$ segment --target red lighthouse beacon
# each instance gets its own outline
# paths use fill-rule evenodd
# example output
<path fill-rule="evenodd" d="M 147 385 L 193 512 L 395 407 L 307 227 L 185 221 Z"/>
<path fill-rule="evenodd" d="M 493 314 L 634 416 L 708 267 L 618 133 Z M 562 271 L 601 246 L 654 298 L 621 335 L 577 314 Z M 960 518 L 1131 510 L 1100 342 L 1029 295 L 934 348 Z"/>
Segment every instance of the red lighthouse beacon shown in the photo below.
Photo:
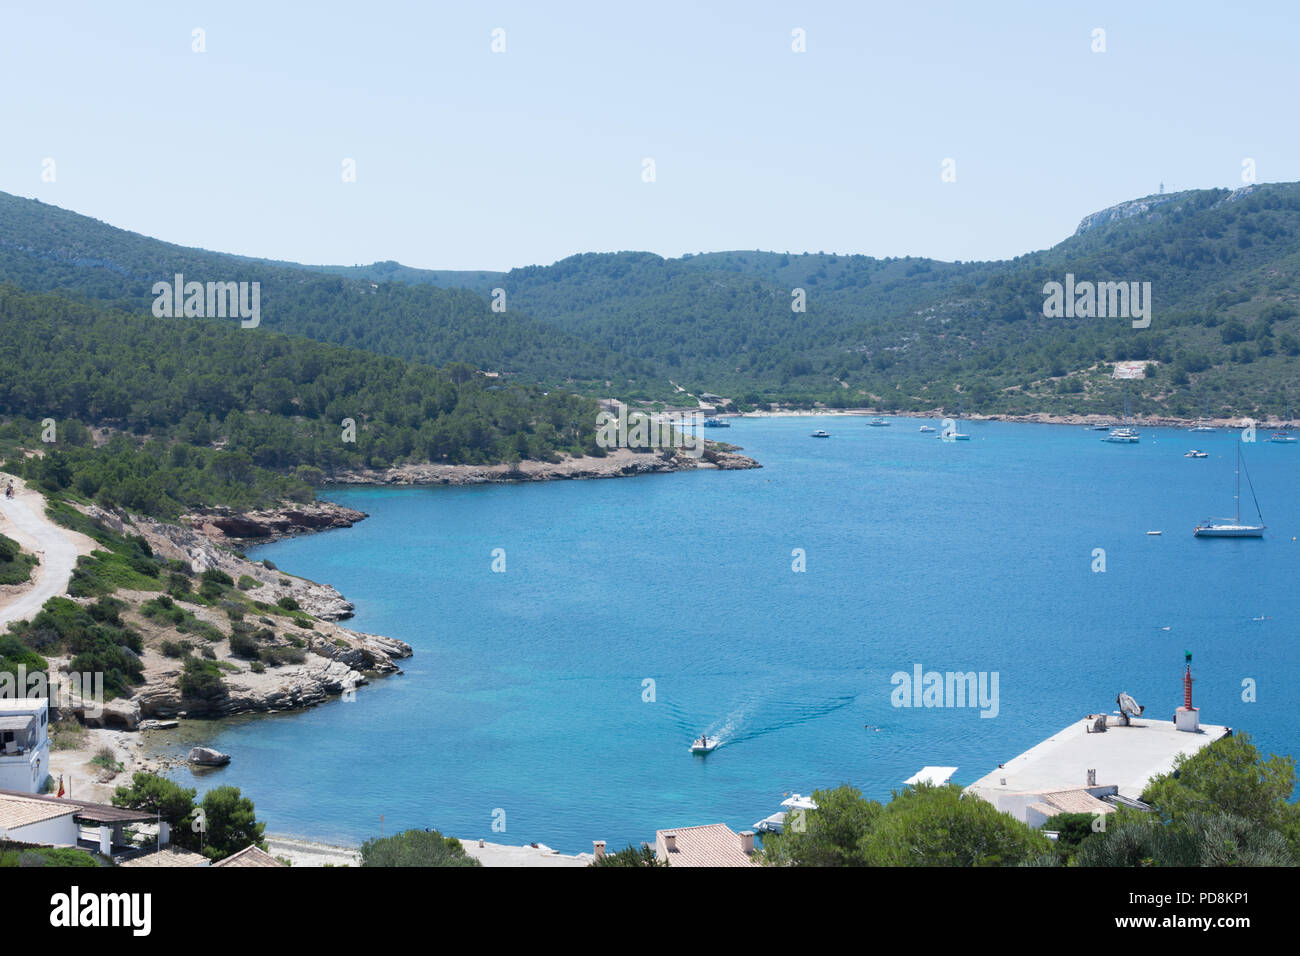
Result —
<path fill-rule="evenodd" d="M 1193 706 L 1192 695 L 1192 687 L 1193 679 L 1190 672 L 1190 667 L 1192 656 L 1191 651 L 1185 651 L 1185 658 L 1186 666 L 1183 680 L 1184 684 L 1184 705 L 1177 709 L 1174 716 L 1175 730 L 1195 733 L 1199 733 L 1199 709 Z"/>

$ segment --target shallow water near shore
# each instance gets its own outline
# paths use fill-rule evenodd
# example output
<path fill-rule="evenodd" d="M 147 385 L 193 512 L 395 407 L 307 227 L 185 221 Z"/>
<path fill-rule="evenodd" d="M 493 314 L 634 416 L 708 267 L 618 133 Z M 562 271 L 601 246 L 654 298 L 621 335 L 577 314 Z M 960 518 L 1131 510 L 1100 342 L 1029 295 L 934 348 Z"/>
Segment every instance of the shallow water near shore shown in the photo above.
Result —
<path fill-rule="evenodd" d="M 1246 444 L 1245 457 L 1269 529 L 1265 541 L 1194 540 L 1191 527 L 1207 515 L 1231 514 L 1237 431 L 1202 434 L 1143 427 L 1141 445 L 1107 445 L 1101 433 L 1068 426 L 969 422 L 969 443 L 942 443 L 901 417 L 889 429 L 831 416 L 740 420 L 719 435 L 765 465 L 759 470 L 469 487 L 327 489 L 322 496 L 371 514 L 356 526 L 251 549 L 290 572 L 335 585 L 358 609 L 348 626 L 405 640 L 416 649 L 404 672 L 302 714 L 208 724 L 207 743 L 233 755 L 230 766 L 194 779 L 183 769 L 172 776 L 202 790 L 225 783 L 242 787 L 272 831 L 347 843 L 411 826 L 500 843 L 541 842 L 568 853 L 653 839 L 656 829 L 722 821 L 739 831 L 777 810 L 784 795 L 849 782 L 879 800 L 925 764 L 957 766 L 956 781 L 969 783 L 1088 712 L 1111 711 L 1122 689 L 1163 721 L 1182 703 L 1183 650 L 1191 650 L 1201 720 L 1250 732 L 1263 750 L 1292 753 L 1300 736 L 1300 670 L 1294 644 L 1300 619 L 1300 510 L 1293 492 L 1300 473 L 1300 445 Z M 894 708 L 891 674 L 927 670 L 997 673 L 997 708 Z M 723 744 L 706 758 L 691 756 L 687 747 L 703 730 Z M 793 549 L 806 552 L 806 573 L 792 572 Z M 505 550 L 506 573 L 491 570 L 497 547 Z M 1257 682 L 1257 702 L 1242 700 L 1247 679 Z M 1192 446 L 1211 452 L 1207 460 L 1182 458 Z M 1243 481 L 1243 517 L 1255 516 Z"/>

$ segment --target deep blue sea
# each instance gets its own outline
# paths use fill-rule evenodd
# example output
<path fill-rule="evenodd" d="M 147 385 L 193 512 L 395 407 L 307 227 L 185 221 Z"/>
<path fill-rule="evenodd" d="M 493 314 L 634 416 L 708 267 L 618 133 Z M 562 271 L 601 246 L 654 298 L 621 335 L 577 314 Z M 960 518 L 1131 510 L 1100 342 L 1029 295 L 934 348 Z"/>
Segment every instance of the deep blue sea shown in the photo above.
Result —
<path fill-rule="evenodd" d="M 455 488 L 327 490 L 324 496 L 371 515 L 355 527 L 277 543 L 249 552 L 290 572 L 333 584 L 358 607 L 352 628 L 405 639 L 416 651 L 401 674 L 304 713 L 224 722 L 208 741 L 233 755 L 232 765 L 186 785 L 235 784 L 252 797 L 269 831 L 352 843 L 407 827 L 433 827 L 465 839 L 545 843 L 567 853 L 652 839 L 656 829 L 722 821 L 739 830 L 777 810 L 784 795 L 847 782 L 880 799 L 925 764 L 957 766 L 956 782 L 968 783 L 1089 712 L 1113 710 L 1116 692 L 1127 691 L 1161 720 L 1182 703 L 1183 650 L 1191 650 L 1201 720 L 1251 732 L 1263 749 L 1295 754 L 1300 737 L 1300 667 L 1297 663 L 1300 445 L 1243 445 L 1268 530 L 1265 540 L 1195 540 L 1191 528 L 1205 516 L 1231 514 L 1237 434 L 1143 428 L 1138 446 L 1112 445 L 1079 427 L 966 422 L 971 442 L 940 442 L 909 418 L 871 429 L 861 417 L 742 419 L 723 436 L 763 463 L 761 470 Z M 998 716 L 982 718 L 978 708 L 894 708 L 891 674 L 923 669 L 998 673 Z M 691 756 L 688 744 L 703 730 L 724 740 L 708 757 Z M 496 548 L 505 549 L 506 573 L 491 571 Z M 792 571 L 794 548 L 806 552 L 806 572 Z M 1242 701 L 1246 679 L 1256 681 L 1256 702 Z M 1211 452 L 1207 460 L 1183 458 L 1192 446 Z M 1255 516 L 1243 482 L 1244 516 Z"/>

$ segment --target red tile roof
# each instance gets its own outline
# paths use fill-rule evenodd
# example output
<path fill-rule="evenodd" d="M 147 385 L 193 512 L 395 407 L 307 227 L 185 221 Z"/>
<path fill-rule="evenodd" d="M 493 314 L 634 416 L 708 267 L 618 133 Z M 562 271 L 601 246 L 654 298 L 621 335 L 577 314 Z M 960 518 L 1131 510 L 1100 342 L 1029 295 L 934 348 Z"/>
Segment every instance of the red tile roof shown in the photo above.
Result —
<path fill-rule="evenodd" d="M 656 831 L 656 853 L 660 859 L 666 859 L 670 866 L 705 867 L 738 867 L 759 865 L 753 856 L 742 851 L 741 837 L 723 823 Z M 665 835 L 676 835 L 675 850 L 668 851 Z"/>

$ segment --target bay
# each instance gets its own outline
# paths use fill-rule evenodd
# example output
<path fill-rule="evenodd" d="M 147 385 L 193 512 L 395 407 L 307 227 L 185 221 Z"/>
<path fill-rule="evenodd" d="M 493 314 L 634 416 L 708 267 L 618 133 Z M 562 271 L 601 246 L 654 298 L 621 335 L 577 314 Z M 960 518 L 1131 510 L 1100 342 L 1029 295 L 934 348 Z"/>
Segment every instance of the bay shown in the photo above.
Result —
<path fill-rule="evenodd" d="M 863 418 L 827 417 L 740 419 L 724 436 L 764 464 L 760 470 L 471 487 L 326 489 L 322 496 L 371 514 L 357 526 L 254 548 L 249 555 L 339 588 L 358 608 L 350 627 L 403 639 L 416 650 L 404 672 L 307 712 L 214 723 L 209 741 L 235 758 L 220 772 L 175 775 L 189 786 L 239 785 L 272 831 L 346 843 L 415 826 L 508 844 L 538 841 L 569 853 L 654 839 L 654 830 L 723 821 L 738 831 L 775 811 L 785 794 L 850 783 L 879 800 L 925 764 L 956 766 L 966 784 L 1089 712 L 1111 711 L 1124 690 L 1165 721 L 1182 702 L 1183 650 L 1191 650 L 1202 721 L 1249 731 L 1263 750 L 1292 753 L 1300 733 L 1297 634 L 1300 513 L 1292 490 L 1300 473 L 1300 447 L 1260 442 L 1243 448 L 1269 531 L 1264 541 L 1195 540 L 1193 524 L 1209 515 L 1231 514 L 1237 431 L 1209 435 L 1143 427 L 1140 445 L 1111 445 L 1079 427 L 963 421 L 971 442 L 939 442 L 910 418 L 872 429 Z M 927 670 L 997 674 L 997 707 L 893 707 L 891 674 Z M 703 730 L 724 744 L 706 759 L 690 755 L 688 744 Z M 1184 459 L 1191 446 L 1211 452 L 1207 460 Z M 505 573 L 492 571 L 497 548 L 504 549 Z M 807 571 L 791 570 L 802 548 Z M 1244 515 L 1254 515 L 1243 483 Z"/>

